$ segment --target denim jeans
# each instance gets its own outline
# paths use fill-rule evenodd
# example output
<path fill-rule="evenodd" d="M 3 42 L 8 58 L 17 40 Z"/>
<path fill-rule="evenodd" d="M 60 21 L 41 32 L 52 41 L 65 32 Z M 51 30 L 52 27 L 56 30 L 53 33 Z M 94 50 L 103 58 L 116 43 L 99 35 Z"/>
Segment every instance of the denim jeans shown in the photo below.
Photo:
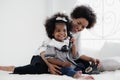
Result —
<path fill-rule="evenodd" d="M 72 77 L 76 74 L 77 70 L 76 72 L 73 68 L 67 67 L 68 68 L 62 67 L 60 71 L 62 72 L 62 75 L 67 75 Z"/>

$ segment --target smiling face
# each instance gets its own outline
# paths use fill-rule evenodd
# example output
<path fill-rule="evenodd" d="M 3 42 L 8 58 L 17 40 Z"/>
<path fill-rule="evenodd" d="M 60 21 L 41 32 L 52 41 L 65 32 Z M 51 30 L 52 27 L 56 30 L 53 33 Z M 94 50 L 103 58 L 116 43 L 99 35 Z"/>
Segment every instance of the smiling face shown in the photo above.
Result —
<path fill-rule="evenodd" d="M 55 29 L 53 35 L 55 39 L 55 40 L 59 41 L 63 41 L 67 36 L 67 28 L 65 24 L 63 23 L 58 23 L 55 25 Z"/>
<path fill-rule="evenodd" d="M 73 24 L 72 32 L 76 33 L 80 31 L 81 31 L 88 26 L 89 22 L 84 18 L 79 18 L 77 19 L 72 19 L 72 26 Z"/>

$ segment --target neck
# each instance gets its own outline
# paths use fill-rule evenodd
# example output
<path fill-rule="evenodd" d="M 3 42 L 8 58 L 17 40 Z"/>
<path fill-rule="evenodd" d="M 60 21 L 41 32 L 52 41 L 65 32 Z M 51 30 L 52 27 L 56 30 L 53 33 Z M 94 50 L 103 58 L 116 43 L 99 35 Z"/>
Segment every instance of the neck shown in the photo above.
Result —
<path fill-rule="evenodd" d="M 54 38 L 55 40 L 59 42 L 63 42 L 65 40 L 58 40 Z"/>

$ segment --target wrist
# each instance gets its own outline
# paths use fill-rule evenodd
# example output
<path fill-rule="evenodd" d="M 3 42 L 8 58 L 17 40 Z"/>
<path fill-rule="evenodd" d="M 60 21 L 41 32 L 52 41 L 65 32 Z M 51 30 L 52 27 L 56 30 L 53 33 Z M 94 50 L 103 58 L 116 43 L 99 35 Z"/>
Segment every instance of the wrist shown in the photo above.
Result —
<path fill-rule="evenodd" d="M 74 41 L 72 44 L 74 47 L 76 45 Z"/>
<path fill-rule="evenodd" d="M 65 62 L 62 62 L 62 65 L 60 66 L 65 67 L 66 63 L 65 65 Z"/>
<path fill-rule="evenodd" d="M 94 60 L 94 58 L 90 57 L 89 61 L 93 62 Z"/>

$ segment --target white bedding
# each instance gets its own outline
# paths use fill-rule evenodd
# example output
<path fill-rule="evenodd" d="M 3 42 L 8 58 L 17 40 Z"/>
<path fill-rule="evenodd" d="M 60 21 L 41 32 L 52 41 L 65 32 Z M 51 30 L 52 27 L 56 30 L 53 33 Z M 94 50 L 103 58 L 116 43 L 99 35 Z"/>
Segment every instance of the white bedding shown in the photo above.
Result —
<path fill-rule="evenodd" d="M 91 75 L 94 76 L 95 80 L 120 80 L 120 61 L 120 56 L 116 54 L 115 55 L 113 50 L 113 53 L 108 48 L 109 47 L 104 47 L 104 45 L 102 50 L 99 51 L 101 52 L 96 51 L 98 52 L 94 51 L 89 51 L 87 49 L 86 53 L 88 52 L 90 57 L 91 56 L 101 58 L 102 61 L 102 59 L 106 59 L 108 60 L 104 61 L 104 64 L 107 64 L 107 66 L 104 66 L 104 69 L 108 68 L 109 66 L 109 70 L 111 68 L 113 69 L 113 70 L 117 68 L 118 70 L 119 68 L 119 70 L 111 71 L 100 72 L 102 73 L 97 75 Z M 9 72 L 0 71 L 0 80 L 77 80 L 72 78 L 73 77 L 64 76 L 66 75 L 61 76 L 57 75 L 46 74 L 28 75 L 30 74 L 25 75 L 11 74 L 7 73 Z M 120 49 L 111 49 L 116 51 L 119 52 L 120 52 Z M 106 44 L 110 47 L 114 46 L 112 45 L 110 45 Z M 110 67 L 111 65 L 108 64 L 113 64 L 113 63 L 115 64 Z M 104 51 L 107 50 L 110 52 L 108 52 Z M 111 52 L 111 55 L 110 53 Z M 103 55 L 105 56 L 102 56 Z M 112 59 L 114 60 L 111 60 Z"/>
<path fill-rule="evenodd" d="M 45 74 L 41 74 L 37 75 L 39 74 L 35 75 L 28 75 L 30 74 L 24 75 L 12 74 L 8 74 L 8 72 L 6 72 L 0 71 L 0 80 L 77 80 L 70 77 L 64 75 L 62 76 L 57 75 Z M 97 75 L 91 75 L 94 76 L 95 80 L 120 80 L 120 70 L 115 70 L 117 71 L 111 71 L 107 72 L 109 71 L 103 72 L 101 74 Z"/>

